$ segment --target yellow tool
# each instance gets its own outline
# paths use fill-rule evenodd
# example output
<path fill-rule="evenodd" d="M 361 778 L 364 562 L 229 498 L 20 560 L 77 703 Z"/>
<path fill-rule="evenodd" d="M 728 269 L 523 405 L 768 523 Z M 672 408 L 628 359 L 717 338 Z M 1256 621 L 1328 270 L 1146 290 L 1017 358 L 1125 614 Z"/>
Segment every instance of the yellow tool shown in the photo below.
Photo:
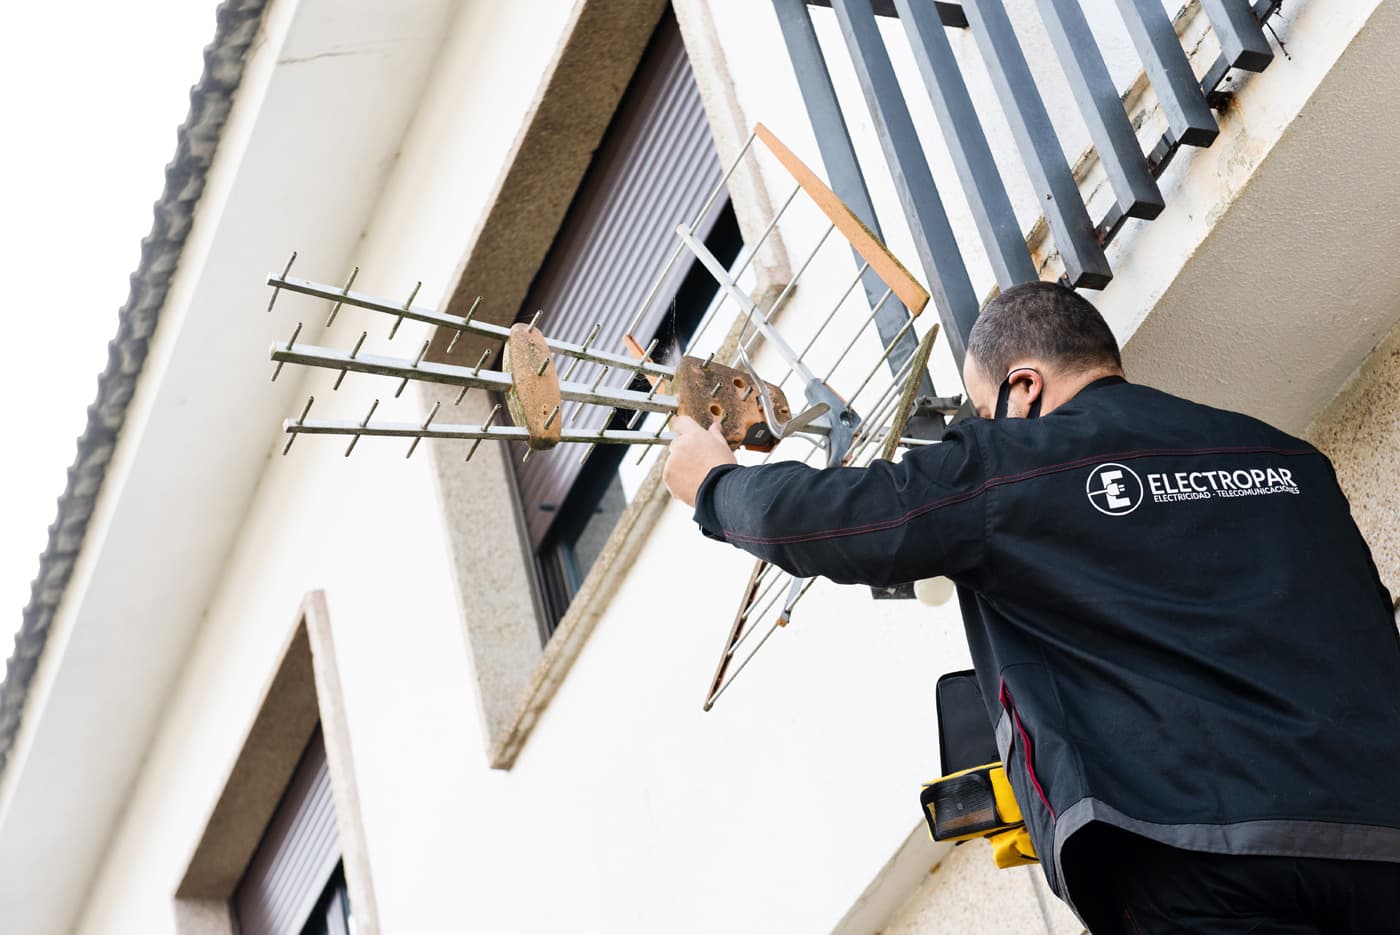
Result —
<path fill-rule="evenodd" d="M 994 845 L 994 863 L 1001 869 L 1039 862 L 1002 763 L 997 761 L 952 773 L 923 786 L 920 801 L 934 841 L 962 842 L 985 836 Z"/>
<path fill-rule="evenodd" d="M 941 764 L 946 775 L 923 786 L 920 801 L 933 840 L 959 842 L 986 837 L 993 845 L 995 866 L 1005 868 L 1039 862 L 1003 764 L 996 758 L 996 746 L 980 689 L 971 670 L 944 675 L 938 681 L 936 692 Z"/>

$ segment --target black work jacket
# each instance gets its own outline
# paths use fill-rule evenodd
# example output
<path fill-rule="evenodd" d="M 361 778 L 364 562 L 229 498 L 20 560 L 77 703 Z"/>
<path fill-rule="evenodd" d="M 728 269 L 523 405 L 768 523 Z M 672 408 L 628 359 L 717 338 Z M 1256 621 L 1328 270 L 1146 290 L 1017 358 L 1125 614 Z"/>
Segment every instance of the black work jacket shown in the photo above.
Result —
<path fill-rule="evenodd" d="M 1092 821 L 1106 822 L 1177 847 L 1205 851 L 1400 861 L 1400 642 L 1390 601 L 1327 458 L 1310 445 L 1254 419 L 1113 378 L 1097 381 L 1042 419 L 968 420 L 951 428 L 942 443 L 909 451 L 899 463 L 819 470 L 792 463 L 714 469 L 699 490 L 695 518 L 707 535 L 726 540 L 795 574 L 879 586 L 944 574 L 956 581 L 969 644 L 1002 754 L 1052 888 L 1067 900 L 1061 857 L 1066 840 Z"/>

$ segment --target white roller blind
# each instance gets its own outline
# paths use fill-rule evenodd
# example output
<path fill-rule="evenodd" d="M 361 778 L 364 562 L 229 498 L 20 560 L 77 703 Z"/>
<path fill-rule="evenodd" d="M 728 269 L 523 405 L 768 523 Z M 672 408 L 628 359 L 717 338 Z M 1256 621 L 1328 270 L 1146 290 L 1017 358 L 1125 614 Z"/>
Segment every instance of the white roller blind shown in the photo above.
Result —
<path fill-rule="evenodd" d="M 619 351 L 626 328 L 666 264 L 677 241 L 673 232 L 678 223 L 690 224 L 721 177 L 721 168 L 678 28 L 669 10 L 661 21 L 522 308 L 522 319 L 541 309 L 540 328 L 550 336 L 581 343 L 595 324 L 602 325 L 596 346 Z M 520 464 L 517 452 L 517 475 L 532 545 L 538 546 L 580 469 L 581 445 L 563 445 Z M 643 343 L 656 331 L 691 263 L 683 260 L 664 285 L 636 331 Z M 575 424 L 586 430 L 600 428 L 606 411 L 594 408 Z M 570 379 L 591 382 L 600 368 L 581 364 Z M 723 204 L 721 198 L 697 233 L 703 240 Z M 627 375 L 614 372 L 604 379 L 604 385 L 625 386 Z"/>
<path fill-rule="evenodd" d="M 257 849 L 232 899 L 239 935 L 294 935 L 301 931 L 341 859 L 341 849 L 323 738 L 318 726 Z"/>

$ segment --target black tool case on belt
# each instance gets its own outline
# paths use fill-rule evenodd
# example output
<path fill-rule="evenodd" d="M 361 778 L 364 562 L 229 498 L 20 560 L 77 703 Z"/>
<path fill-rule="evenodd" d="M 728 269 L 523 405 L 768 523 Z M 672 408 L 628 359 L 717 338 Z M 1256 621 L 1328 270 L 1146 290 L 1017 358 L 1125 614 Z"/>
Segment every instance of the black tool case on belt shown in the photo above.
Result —
<path fill-rule="evenodd" d="M 923 787 L 920 800 L 933 840 L 959 842 L 985 836 L 993 841 L 997 866 L 1006 867 L 1034 861 L 1034 853 L 1024 829 L 1024 823 L 1000 759 L 983 696 L 972 670 L 945 674 L 936 685 L 937 716 L 943 777 Z"/>
<path fill-rule="evenodd" d="M 943 773 L 947 775 L 999 760 L 994 732 L 988 719 L 984 698 L 973 669 L 945 674 L 939 679 L 936 686 L 937 721 L 940 743 L 940 760 Z"/>

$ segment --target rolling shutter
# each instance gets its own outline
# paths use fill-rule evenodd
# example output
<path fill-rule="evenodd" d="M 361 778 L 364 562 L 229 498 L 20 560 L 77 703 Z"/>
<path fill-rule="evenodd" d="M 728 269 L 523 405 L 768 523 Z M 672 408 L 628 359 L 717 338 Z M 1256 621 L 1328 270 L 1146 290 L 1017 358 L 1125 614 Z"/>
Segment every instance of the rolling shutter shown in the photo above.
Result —
<path fill-rule="evenodd" d="M 595 324 L 603 326 L 594 344 L 610 350 L 621 349 L 624 332 L 669 258 L 677 242 L 673 232 L 678 223 L 690 224 L 721 177 L 721 168 L 678 28 L 669 9 L 662 19 L 524 303 L 519 318 L 526 320 L 542 309 L 539 326 L 549 336 L 582 343 Z M 537 549 L 580 470 L 581 445 L 564 445 L 520 463 L 523 447 L 516 452 L 516 469 L 531 545 Z M 663 285 L 635 334 L 645 345 L 663 322 L 678 287 L 691 266 L 688 253 Z M 601 427 L 607 411 L 590 406 L 572 425 L 590 431 Z M 570 379 L 592 382 L 602 368 L 580 363 Z M 704 240 L 723 203 L 715 205 L 697 233 Z M 603 385 L 625 386 L 628 374 L 608 373 Z"/>
<path fill-rule="evenodd" d="M 341 849 L 323 738 L 318 726 L 301 759 L 257 849 L 233 895 L 233 904 L 239 935 L 285 935 L 301 932 L 341 860 Z"/>

